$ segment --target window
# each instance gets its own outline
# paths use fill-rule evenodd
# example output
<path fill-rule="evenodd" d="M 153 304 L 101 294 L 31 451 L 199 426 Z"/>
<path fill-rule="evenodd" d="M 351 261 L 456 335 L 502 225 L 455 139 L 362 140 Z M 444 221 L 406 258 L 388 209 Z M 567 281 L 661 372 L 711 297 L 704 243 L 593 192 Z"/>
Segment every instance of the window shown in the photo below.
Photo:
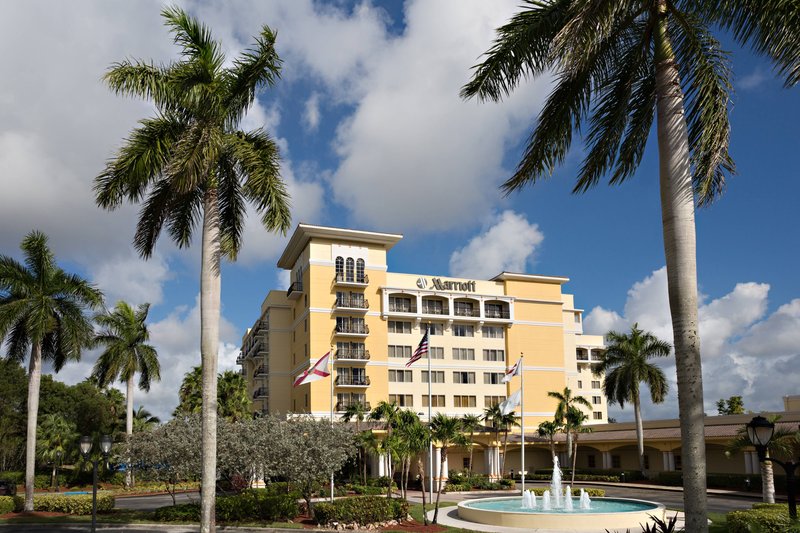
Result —
<path fill-rule="evenodd" d="M 590 454 L 587 457 L 588 468 L 596 468 L 596 457 L 594 454 Z"/>
<path fill-rule="evenodd" d="M 485 306 L 485 317 L 490 318 L 504 318 L 504 309 L 502 304 L 496 304 L 486 303 Z"/>
<path fill-rule="evenodd" d="M 444 359 L 444 348 L 442 347 L 429 347 L 431 359 Z"/>
<path fill-rule="evenodd" d="M 347 317 L 336 317 L 337 328 L 337 332 L 348 333 L 360 333 L 362 334 L 367 333 L 365 322 L 363 318 Z"/>
<path fill-rule="evenodd" d="M 594 389 L 600 389 L 601 387 L 601 383 L 598 379 L 598 381 L 592 381 L 591 383 L 591 387 Z"/>
<path fill-rule="evenodd" d="M 399 297 L 395 297 L 389 296 L 389 312 L 412 312 L 411 298 Z"/>
<path fill-rule="evenodd" d="M 473 311 L 473 306 L 472 302 L 462 301 L 455 301 L 454 306 L 455 316 L 466 316 L 470 317 L 475 315 Z"/>
<path fill-rule="evenodd" d="M 612 455 L 611 458 L 611 464 L 612 468 L 618 469 L 621 468 L 621 456 L 619 455 Z"/>
<path fill-rule="evenodd" d="M 335 270 L 337 279 L 344 279 L 344 261 L 343 257 L 339 256 L 335 258 Z"/>
<path fill-rule="evenodd" d="M 579 312 L 575 312 L 574 315 L 574 320 L 576 324 L 580 324 L 581 322 L 581 313 Z"/>
<path fill-rule="evenodd" d="M 466 337 L 474 337 L 474 326 L 470 325 L 458 324 L 452 325 L 453 336 Z"/>
<path fill-rule="evenodd" d="M 444 371 L 432 371 L 432 383 L 444 383 Z M 421 373 L 422 379 L 422 383 L 428 383 L 428 371 L 424 370 Z"/>
<path fill-rule="evenodd" d="M 593 412 L 593 419 L 596 420 L 602 420 L 603 416 L 602 417 L 602 412 Z"/>
<path fill-rule="evenodd" d="M 349 357 L 365 357 L 366 352 L 364 343 L 352 342 L 337 342 L 336 347 L 337 351 L 336 353 L 338 357 L 348 358 Z"/>
<path fill-rule="evenodd" d="M 470 466 L 470 458 L 467 456 L 462 458 L 462 470 L 466 470 L 465 471 L 469 470 Z"/>
<path fill-rule="evenodd" d="M 392 345 L 388 345 L 388 357 L 393 358 L 401 358 L 410 359 L 411 355 L 412 346 Z"/>
<path fill-rule="evenodd" d="M 354 261 L 351 257 L 346 259 L 345 281 L 349 282 L 353 282 L 355 280 L 354 265 Z"/>
<path fill-rule="evenodd" d="M 501 403 L 501 402 L 505 401 L 506 397 L 497 395 L 484 396 L 485 402 L 485 407 L 490 408 Z"/>
<path fill-rule="evenodd" d="M 391 394 L 389 396 L 389 403 L 394 403 L 400 407 L 413 407 L 413 395 Z"/>
<path fill-rule="evenodd" d="M 365 263 L 363 259 L 358 259 L 356 262 L 356 281 L 360 283 L 364 283 L 366 279 L 365 276 Z"/>
<path fill-rule="evenodd" d="M 593 405 L 597 405 L 601 404 L 601 397 L 599 396 L 594 396 L 593 395 L 592 400 Z"/>
<path fill-rule="evenodd" d="M 452 348 L 452 358 L 455 360 L 475 360 L 475 356 L 474 349 L 470 348 Z"/>
<path fill-rule="evenodd" d="M 502 384 L 502 380 L 505 374 L 501 372 L 483 372 L 484 380 L 484 384 L 488 384 L 495 385 Z"/>
<path fill-rule="evenodd" d="M 471 372 L 453 371 L 453 384 L 475 384 L 475 372 Z"/>
<path fill-rule="evenodd" d="M 482 331 L 482 336 L 485 338 L 500 338 L 500 339 L 504 338 L 504 328 L 500 326 L 483 326 Z"/>
<path fill-rule="evenodd" d="M 438 300 L 424 299 L 422 302 L 422 314 L 436 314 L 440 315 L 445 314 L 444 311 L 445 309 L 443 300 Z"/>
<path fill-rule="evenodd" d="M 431 407 L 445 407 L 445 395 L 431 395 Z M 422 399 L 422 407 L 428 407 L 428 396 L 423 394 Z"/>
<path fill-rule="evenodd" d="M 411 323 L 402 321 L 394 321 L 390 320 L 388 323 L 388 331 L 391 333 L 396 333 L 411 334 Z"/>
<path fill-rule="evenodd" d="M 645 470 L 649 470 L 650 468 L 649 456 L 646 454 L 644 454 L 643 457 L 644 468 Z"/>
<path fill-rule="evenodd" d="M 308 330 L 308 321 L 307 317 L 304 321 L 304 331 L 307 332 Z"/>
<path fill-rule="evenodd" d="M 389 382 L 406 383 L 410 383 L 413 379 L 411 370 L 401 370 L 389 369 Z"/>
<path fill-rule="evenodd" d="M 674 455 L 674 462 L 675 470 L 678 471 L 682 470 L 682 460 L 680 455 Z"/>
<path fill-rule="evenodd" d="M 583 381 L 579 380 L 577 382 L 577 388 L 580 389 L 583 387 L 582 382 Z"/>
<path fill-rule="evenodd" d="M 463 408 L 476 407 L 476 396 L 458 395 L 454 395 L 454 407 L 459 407 Z"/>
<path fill-rule="evenodd" d="M 490 349 L 483 349 L 483 361 L 505 361 L 505 357 L 504 350 Z"/>
<path fill-rule="evenodd" d="M 421 334 L 427 330 L 431 336 L 436 335 L 443 335 L 443 323 L 425 323 L 423 322 L 420 327 Z"/>

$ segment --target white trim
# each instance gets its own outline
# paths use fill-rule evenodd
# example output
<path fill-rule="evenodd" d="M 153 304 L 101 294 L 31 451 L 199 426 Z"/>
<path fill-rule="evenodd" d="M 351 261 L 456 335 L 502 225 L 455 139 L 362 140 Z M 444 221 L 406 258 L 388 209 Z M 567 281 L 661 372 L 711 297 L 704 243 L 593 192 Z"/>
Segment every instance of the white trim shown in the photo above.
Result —
<path fill-rule="evenodd" d="M 542 322 L 528 321 L 512 320 L 512 324 L 535 326 L 556 327 L 563 328 L 564 324 L 560 322 Z"/>
<path fill-rule="evenodd" d="M 559 305 L 564 305 L 563 301 L 551 300 L 532 299 L 528 298 L 516 297 L 515 300 L 519 302 L 528 303 L 548 304 Z"/>
<path fill-rule="evenodd" d="M 335 267 L 335 261 L 317 260 L 311 260 L 307 263 L 310 265 L 317 266 L 324 266 Z M 388 271 L 388 266 L 384 265 L 373 265 L 365 263 L 365 270 Z"/>

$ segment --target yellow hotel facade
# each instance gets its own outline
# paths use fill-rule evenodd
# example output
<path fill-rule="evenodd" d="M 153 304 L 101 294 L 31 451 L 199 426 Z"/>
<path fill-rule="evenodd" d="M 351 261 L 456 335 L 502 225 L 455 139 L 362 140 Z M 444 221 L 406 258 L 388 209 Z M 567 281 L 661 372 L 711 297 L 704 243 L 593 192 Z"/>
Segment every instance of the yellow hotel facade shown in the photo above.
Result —
<path fill-rule="evenodd" d="M 519 376 L 508 385 L 500 382 L 506 369 L 524 355 L 525 385 L 524 423 L 530 432 L 542 421 L 552 419 L 556 403 L 546 392 L 563 390 L 566 386 L 592 403 L 588 423 L 606 423 L 607 405 L 601 391 L 602 381 L 590 371 L 604 345 L 602 337 L 582 334 L 582 310 L 575 307 L 572 296 L 561 291 L 568 278 L 503 272 L 489 280 L 448 278 L 427 274 L 402 274 L 387 271 L 387 254 L 403 235 L 299 224 L 277 264 L 291 273 L 289 290 L 270 291 L 262 304 L 259 318 L 244 336 L 239 360 L 257 412 L 285 414 L 299 413 L 330 417 L 331 403 L 338 414 L 356 401 L 373 408 L 382 399 L 416 411 L 426 421 L 428 409 L 428 374 L 426 357 L 406 369 L 405 365 L 428 328 L 432 361 L 432 410 L 454 416 L 480 413 L 520 388 Z M 333 397 L 329 378 L 292 388 L 293 380 L 333 347 Z"/>

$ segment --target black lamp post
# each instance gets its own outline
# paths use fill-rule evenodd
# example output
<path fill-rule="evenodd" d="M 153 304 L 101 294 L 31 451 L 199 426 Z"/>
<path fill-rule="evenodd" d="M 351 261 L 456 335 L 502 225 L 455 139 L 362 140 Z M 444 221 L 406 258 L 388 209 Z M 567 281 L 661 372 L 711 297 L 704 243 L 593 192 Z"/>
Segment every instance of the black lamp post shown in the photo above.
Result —
<path fill-rule="evenodd" d="M 55 487 L 55 491 L 58 492 L 60 491 L 59 484 L 59 469 L 61 462 L 62 455 L 62 451 L 57 449 L 56 454 L 56 465 L 55 472 L 56 470 Z"/>
<path fill-rule="evenodd" d="M 779 465 L 786 471 L 787 494 L 790 518 L 797 521 L 796 486 L 795 471 L 800 464 L 800 461 L 789 461 L 785 462 L 766 456 L 768 446 L 773 436 L 775 424 L 760 416 L 756 416 L 746 426 L 748 437 L 751 443 L 755 446 L 758 456 L 760 462 L 770 461 Z"/>
<path fill-rule="evenodd" d="M 92 516 L 91 531 L 96 532 L 97 487 L 98 458 L 90 459 L 92 444 L 92 438 L 88 436 L 82 436 L 80 440 L 80 452 L 85 460 L 91 460 L 93 467 L 93 487 Z M 105 462 L 107 461 L 112 445 L 112 438 L 108 435 L 103 435 L 100 444 L 102 454 Z"/>

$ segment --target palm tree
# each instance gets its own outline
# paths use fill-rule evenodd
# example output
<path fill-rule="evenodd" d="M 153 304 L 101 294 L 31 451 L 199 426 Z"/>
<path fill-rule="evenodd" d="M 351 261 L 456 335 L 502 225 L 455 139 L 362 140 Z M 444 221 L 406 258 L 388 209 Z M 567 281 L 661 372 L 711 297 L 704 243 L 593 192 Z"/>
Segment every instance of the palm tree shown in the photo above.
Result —
<path fill-rule="evenodd" d="M 355 421 L 356 429 L 356 433 L 360 435 L 360 423 L 366 420 L 367 416 L 369 415 L 369 411 L 364 403 L 358 402 L 347 405 L 343 414 L 340 419 L 346 422 Z M 366 459 L 364 447 L 359 443 L 358 449 L 359 463 L 362 468 L 362 484 L 366 484 Z"/>
<path fill-rule="evenodd" d="M 712 26 L 731 30 L 736 40 L 770 56 L 788 86 L 800 82 L 800 38 L 795 30 L 800 11 L 797 2 L 782 2 L 765 11 L 760 4 L 745 0 L 666 1 L 658 0 L 579 1 L 575 0 L 528 0 L 523 9 L 497 31 L 498 38 L 461 93 L 462 97 L 496 101 L 511 93 L 521 81 L 552 74 L 556 84 L 543 108 L 516 172 L 503 185 L 508 193 L 545 178 L 568 156 L 574 130 L 586 132 L 587 150 L 574 190 L 581 193 L 596 185 L 602 176 L 610 173 L 610 183 L 617 184 L 631 178 L 641 161 L 654 117 L 657 122 L 663 232 L 676 359 L 684 466 L 684 493 L 688 531 L 707 532 L 701 362 L 698 329 L 694 197 L 700 205 L 709 204 L 723 189 L 726 175 L 735 169 L 728 152 L 729 132 L 728 108 L 731 86 L 728 56 L 711 32 Z"/>
<path fill-rule="evenodd" d="M 33 231 L 24 238 L 20 247 L 24 256 L 24 265 L 9 256 L 0 256 L 0 344 L 7 344 L 7 358 L 22 363 L 29 351 L 29 375 L 28 379 L 25 496 L 24 511 L 32 511 L 36 452 L 36 437 L 42 362 L 49 361 L 56 373 L 68 362 L 80 360 L 81 348 L 91 346 L 93 329 L 85 312 L 102 305 L 102 293 L 81 277 L 65 272 L 57 265 L 53 254 L 48 247 L 47 238 L 42 232 Z"/>
<path fill-rule="evenodd" d="M 386 437 L 383 442 L 384 451 L 379 453 L 384 457 L 386 467 L 386 471 L 392 474 L 387 495 L 391 498 L 391 480 L 393 480 L 393 474 L 394 468 L 392 460 L 393 453 L 392 448 L 393 441 L 389 438 L 392 436 L 392 430 L 397 422 L 397 417 L 400 409 L 395 402 L 380 401 L 370 413 L 369 417 L 371 420 L 384 422 L 384 428 L 387 433 Z"/>
<path fill-rule="evenodd" d="M 140 406 L 133 414 L 133 431 L 134 433 L 151 431 L 161 423 L 160 417 L 155 416 L 142 406 Z"/>
<path fill-rule="evenodd" d="M 248 392 L 247 384 L 243 376 L 239 372 L 228 370 L 218 376 L 218 391 L 217 410 L 218 416 L 233 422 L 240 421 L 248 418 L 252 418 L 252 401 Z"/>
<path fill-rule="evenodd" d="M 113 65 L 104 78 L 115 93 L 151 100 L 158 111 L 154 117 L 142 120 L 95 182 L 96 201 L 102 208 L 115 209 L 124 202 L 143 203 L 133 244 L 143 258 L 151 256 L 164 225 L 179 248 L 189 246 L 196 224 L 202 219 L 201 270 L 201 352 L 203 375 L 202 486 L 214 487 L 216 478 L 216 403 L 222 256 L 235 260 L 241 247 L 246 201 L 254 204 L 266 229 L 285 233 L 290 224 L 288 197 L 284 183 L 280 180 L 278 148 L 273 139 L 262 129 L 247 132 L 236 129 L 262 87 L 271 86 L 279 76 L 281 63 L 275 50 L 275 33 L 264 25 L 253 47 L 231 62 L 226 62 L 219 42 L 213 40 L 210 29 L 177 7 L 167 7 L 161 12 L 180 49 L 180 60 L 159 66 L 150 62 L 125 60 Z M 213 531 L 214 490 L 204 490 L 201 499 L 201 532 Z"/>
<path fill-rule="evenodd" d="M 509 433 L 512 427 L 520 427 L 520 417 L 517 417 L 513 411 L 510 413 L 502 415 L 499 421 L 504 433 L 503 446 L 503 454 L 501 468 L 501 475 L 505 470 L 505 463 L 507 452 L 507 445 Z"/>
<path fill-rule="evenodd" d="M 445 473 L 444 470 L 447 459 L 448 448 L 454 445 L 464 445 L 466 441 L 461 432 L 460 421 L 458 418 L 448 416 L 438 412 L 433 418 L 430 425 L 431 438 L 440 444 L 440 457 L 439 482 L 438 484 L 434 515 L 432 523 L 437 524 L 440 498 L 442 492 L 445 484 L 442 482 Z"/>
<path fill-rule="evenodd" d="M 55 487 L 58 463 L 69 460 L 72 451 L 76 449 L 77 431 L 75 424 L 65 419 L 60 415 L 51 413 L 43 415 L 37 430 L 37 446 L 39 450 L 38 454 L 44 462 L 52 464 L 51 485 Z"/>
<path fill-rule="evenodd" d="M 133 409 L 134 380 L 137 372 L 139 376 L 138 387 L 141 391 L 149 392 L 151 381 L 160 381 L 160 367 L 156 349 L 147 343 L 149 339 L 149 332 L 145 323 L 149 310 L 149 304 L 143 304 L 134 310 L 127 302 L 119 301 L 112 312 L 106 311 L 95 316 L 95 322 L 102 328 L 95 338 L 95 342 L 105 347 L 94 366 L 92 373 L 100 387 L 106 387 L 112 382 L 118 380 L 126 383 L 126 435 L 132 435 L 134 422 Z M 126 486 L 132 486 L 132 468 L 126 468 Z"/>
<path fill-rule="evenodd" d="M 184 416 L 201 413 L 202 407 L 202 394 L 203 390 L 202 373 L 202 366 L 196 366 L 185 374 L 179 390 L 179 403 L 173 412 L 173 417 Z"/>
<path fill-rule="evenodd" d="M 410 434 L 414 434 L 416 427 L 421 424 L 420 420 L 417 414 L 409 409 L 405 409 L 398 412 L 397 419 L 397 426 L 394 434 L 397 438 L 396 447 L 396 451 L 401 468 L 400 477 L 401 498 L 407 498 L 408 479 L 410 475 L 411 463 L 414 453 L 410 444 Z"/>
<path fill-rule="evenodd" d="M 471 478 L 472 473 L 474 444 L 474 434 L 476 430 L 482 427 L 481 419 L 478 415 L 472 414 L 466 414 L 461 417 L 461 430 L 469 433 L 469 439 L 468 443 L 469 449 L 469 456 L 468 471 Z"/>
<path fill-rule="evenodd" d="M 771 423 L 776 424 L 772 438 L 766 451 L 766 457 L 785 456 L 791 457 L 795 449 L 800 443 L 800 432 L 793 431 L 784 426 L 777 425 L 781 417 L 777 415 L 768 418 Z M 762 481 L 762 500 L 767 503 L 775 503 L 775 491 L 773 465 L 771 461 L 761 461 L 760 465 Z M 738 429 L 735 438 L 726 446 L 726 454 L 732 454 L 754 446 L 748 437 L 746 425 Z"/>
<path fill-rule="evenodd" d="M 603 388 L 604 394 L 610 403 L 618 403 L 622 409 L 625 402 L 633 403 L 636 428 L 640 471 L 645 474 L 643 432 L 639 389 L 641 382 L 649 387 L 652 403 L 663 403 L 668 390 L 668 384 L 663 371 L 657 366 L 648 361 L 655 357 L 667 357 L 670 353 L 671 345 L 638 328 L 638 324 L 633 324 L 630 334 L 609 331 L 606 336 L 608 346 L 602 355 L 600 364 L 594 367 L 594 374 L 600 376 L 605 375 Z"/>
<path fill-rule="evenodd" d="M 502 418 L 503 416 L 499 404 L 496 404 L 485 408 L 482 419 L 487 425 L 491 425 L 494 431 L 495 436 L 494 440 L 495 444 L 499 442 L 499 433 L 502 426 Z"/>
<path fill-rule="evenodd" d="M 417 458 L 417 465 L 420 476 L 422 499 L 422 506 L 424 525 L 428 524 L 426 509 L 425 481 L 426 479 L 424 455 L 429 449 L 430 438 L 430 429 L 419 421 L 404 430 L 404 436 L 410 455 Z M 433 475 L 432 471 L 429 475 Z"/>
<path fill-rule="evenodd" d="M 568 408 L 564 418 L 564 430 L 567 434 L 572 436 L 573 448 L 571 451 L 572 464 L 571 465 L 571 484 L 574 485 L 577 453 L 579 434 L 591 432 L 591 428 L 583 426 L 584 422 L 588 419 L 588 415 L 579 408 L 573 405 Z"/>
<path fill-rule="evenodd" d="M 591 405 L 587 399 L 582 396 L 572 396 L 572 391 L 566 386 L 562 392 L 547 392 L 548 397 L 554 398 L 558 400 L 554 418 L 556 423 L 563 425 L 565 421 L 566 416 L 569 412 L 571 408 L 580 405 L 591 409 Z M 572 458 L 572 452 L 571 431 L 565 431 L 567 438 L 567 448 L 568 458 Z"/>
<path fill-rule="evenodd" d="M 554 462 L 556 456 L 555 445 L 555 435 L 561 430 L 562 426 L 556 421 L 546 421 L 539 424 L 537 431 L 540 437 L 549 439 L 548 440 L 552 458 Z"/>

